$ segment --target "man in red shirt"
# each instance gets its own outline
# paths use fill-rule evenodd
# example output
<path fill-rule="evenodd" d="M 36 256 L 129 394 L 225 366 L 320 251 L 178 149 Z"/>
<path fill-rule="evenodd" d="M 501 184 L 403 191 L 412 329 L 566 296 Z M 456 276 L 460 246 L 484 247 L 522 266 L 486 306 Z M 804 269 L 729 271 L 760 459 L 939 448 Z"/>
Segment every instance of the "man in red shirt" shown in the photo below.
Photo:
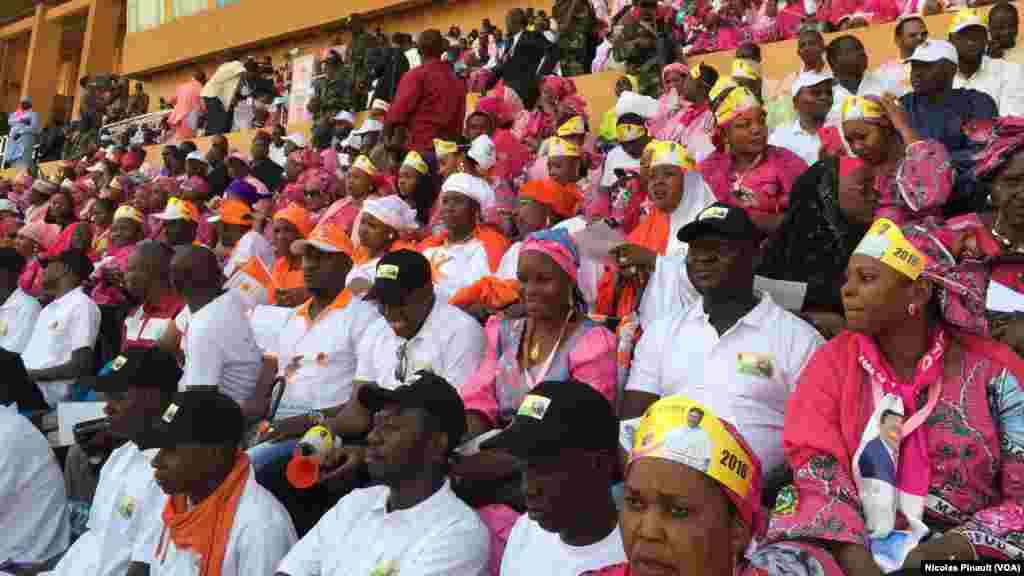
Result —
<path fill-rule="evenodd" d="M 432 151 L 434 137 L 453 141 L 462 131 L 466 108 L 467 89 L 464 80 L 455 75 L 449 63 L 441 60 L 444 45 L 440 30 L 430 29 L 420 34 L 418 48 L 422 61 L 421 65 L 402 75 L 395 97 L 386 117 L 385 134 L 389 141 L 394 133 L 406 132 L 406 147 L 424 154 Z"/>

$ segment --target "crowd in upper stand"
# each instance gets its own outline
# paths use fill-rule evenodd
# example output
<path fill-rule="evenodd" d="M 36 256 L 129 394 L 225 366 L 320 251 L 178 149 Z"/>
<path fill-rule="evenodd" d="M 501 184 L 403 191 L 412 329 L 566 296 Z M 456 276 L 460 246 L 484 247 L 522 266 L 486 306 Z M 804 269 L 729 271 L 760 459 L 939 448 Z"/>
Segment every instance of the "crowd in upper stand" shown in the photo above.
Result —
<path fill-rule="evenodd" d="M 0 188 L 0 504 L 0 571 L 17 574 L 422 575 L 916 574 L 927 560 L 1024 559 L 1024 127 L 1015 6 L 999 2 L 986 13 L 961 6 L 947 30 L 929 30 L 921 12 L 894 13 L 900 61 L 876 63 L 852 34 L 825 42 L 818 27 L 798 25 L 800 69 L 778 84 L 762 77 L 758 44 L 741 43 L 728 70 L 676 62 L 651 68 L 627 57 L 611 111 L 591 111 L 569 75 L 533 73 L 552 53 L 534 41 L 551 32 L 514 9 L 505 20 L 509 43 L 486 65 L 462 74 L 441 31 L 425 30 L 387 100 L 368 82 L 369 115 L 357 125 L 354 101 L 329 98 L 350 51 L 327 52 L 311 139 L 272 123 L 242 152 L 217 133 L 203 154 L 190 139 L 199 108 L 171 115 L 182 142 L 162 148 L 162 169 L 147 163 L 143 149 L 110 145 L 60 167 L 56 177 L 23 172 Z M 220 126 L 233 127 L 239 101 L 261 90 L 252 66 L 232 61 L 189 97 L 221 102 Z M 640 0 L 622 29 L 638 36 L 611 50 L 661 49 L 655 31 L 661 9 Z M 80 402 L 103 401 L 105 417 L 74 426 L 75 443 L 52 452 L 45 435 Z M 893 9 L 820 6 L 836 24 L 870 20 Z M 696 6 L 688 17 L 709 13 L 722 38 L 728 9 Z M 803 4 L 787 4 L 772 15 L 778 23 Z M 33 113 L 25 101 L 13 124 Z"/>

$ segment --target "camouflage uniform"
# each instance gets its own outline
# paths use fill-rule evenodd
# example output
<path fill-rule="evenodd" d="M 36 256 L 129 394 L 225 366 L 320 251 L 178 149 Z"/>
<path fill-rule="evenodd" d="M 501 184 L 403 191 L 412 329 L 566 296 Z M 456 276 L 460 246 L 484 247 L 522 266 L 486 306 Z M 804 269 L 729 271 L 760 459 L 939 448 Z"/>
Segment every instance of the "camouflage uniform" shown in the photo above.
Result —
<path fill-rule="evenodd" d="M 351 98 L 352 105 L 350 111 L 355 112 L 365 110 L 367 106 L 369 71 L 367 57 L 370 35 L 364 30 L 359 32 L 353 32 L 349 54 L 349 75 L 352 79 Z"/>
<path fill-rule="evenodd" d="M 313 119 L 318 123 L 324 118 L 332 118 L 339 112 L 343 110 L 354 110 L 352 98 L 352 86 L 349 81 L 350 72 L 345 65 L 340 63 L 330 65 L 335 69 L 329 69 L 325 77 L 318 81 L 315 88 L 315 93 L 320 102 L 320 109 Z"/>
<path fill-rule="evenodd" d="M 657 99 L 661 94 L 661 69 L 663 65 L 659 60 L 657 48 L 653 45 L 649 48 L 642 49 L 636 48 L 621 48 L 617 46 L 612 49 L 615 59 L 626 64 L 627 73 L 638 78 L 641 93 Z M 624 23 L 622 36 L 624 41 L 629 41 L 642 36 L 648 36 L 657 41 L 657 37 L 670 34 L 667 23 L 659 20 L 656 24 L 656 33 L 652 33 L 649 24 L 643 24 L 632 18 L 627 17 Z"/>
<path fill-rule="evenodd" d="M 593 45 L 593 31 L 595 23 L 595 18 L 588 0 L 576 0 L 576 14 L 572 16 L 572 20 L 565 25 L 559 22 L 558 50 L 561 69 L 563 77 L 579 76 L 590 73 L 594 54 Z M 560 14 L 560 8 L 567 12 L 571 7 L 573 0 L 562 0 L 555 8 L 555 13 Z"/>

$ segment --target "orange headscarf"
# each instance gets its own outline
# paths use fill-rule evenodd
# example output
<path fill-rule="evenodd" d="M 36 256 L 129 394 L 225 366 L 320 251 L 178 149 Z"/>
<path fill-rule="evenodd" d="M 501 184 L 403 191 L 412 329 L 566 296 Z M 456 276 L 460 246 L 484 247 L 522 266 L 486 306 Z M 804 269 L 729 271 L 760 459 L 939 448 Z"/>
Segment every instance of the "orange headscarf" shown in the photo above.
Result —
<path fill-rule="evenodd" d="M 519 195 L 524 198 L 528 198 L 545 205 L 564 218 L 570 218 L 576 215 L 583 198 L 576 184 L 563 185 L 549 177 L 543 180 L 535 180 L 527 182 L 520 188 Z"/>
<path fill-rule="evenodd" d="M 246 453 L 240 453 L 234 467 L 219 487 L 196 507 L 188 511 L 186 495 L 175 495 L 169 498 L 162 515 L 166 533 L 178 549 L 189 549 L 200 557 L 200 576 L 220 576 L 236 512 L 250 473 L 250 462 Z M 158 559 L 166 553 L 166 543 L 162 541 L 157 551 Z"/>

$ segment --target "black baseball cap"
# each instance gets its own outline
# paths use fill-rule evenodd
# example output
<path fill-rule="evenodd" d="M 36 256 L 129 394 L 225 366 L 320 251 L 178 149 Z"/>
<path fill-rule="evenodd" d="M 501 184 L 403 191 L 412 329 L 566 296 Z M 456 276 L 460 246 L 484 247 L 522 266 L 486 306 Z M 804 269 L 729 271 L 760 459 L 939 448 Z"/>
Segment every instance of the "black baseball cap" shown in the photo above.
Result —
<path fill-rule="evenodd" d="M 182 374 L 175 357 L 171 354 L 156 347 L 150 348 L 137 347 L 127 349 L 111 361 L 108 367 L 104 368 L 98 376 L 80 379 L 81 384 L 96 391 L 106 393 L 123 392 L 130 388 L 154 388 L 169 392 L 176 390 Z"/>
<path fill-rule="evenodd" d="M 236 401 L 213 387 L 190 389 L 178 393 L 162 415 L 155 428 L 156 448 L 167 448 L 185 444 L 216 445 L 241 445 L 244 437 L 245 421 L 240 407 Z"/>
<path fill-rule="evenodd" d="M 0 249 L 0 270 L 7 270 L 16 273 L 21 273 L 26 264 L 25 258 L 12 247 L 4 247 Z"/>
<path fill-rule="evenodd" d="M 454 450 L 460 443 L 467 430 L 465 407 L 462 399 L 454 387 L 443 378 L 435 374 L 421 371 L 417 373 L 418 378 L 412 383 L 398 387 L 392 390 L 373 385 L 366 385 L 361 388 L 358 395 L 359 402 L 371 412 L 377 412 L 390 407 L 398 407 L 402 409 L 419 408 L 435 416 L 440 420 L 442 429 L 449 437 L 449 450 Z"/>
<path fill-rule="evenodd" d="M 56 255 L 40 261 L 41 265 L 45 267 L 54 262 L 59 262 L 65 265 L 82 280 L 87 279 L 93 272 L 94 268 L 91 260 L 82 251 L 74 249 L 68 249 Z"/>
<path fill-rule="evenodd" d="M 590 385 L 574 380 L 562 381 L 547 381 L 532 389 L 522 402 L 511 425 L 498 435 L 482 444 L 481 448 L 502 450 L 527 461 L 531 456 L 547 457 L 556 455 L 562 450 L 570 448 L 606 452 L 616 452 L 619 442 L 619 423 L 611 403 Z"/>
<path fill-rule="evenodd" d="M 729 239 L 757 241 L 762 235 L 744 209 L 721 202 L 715 202 L 702 210 L 693 221 L 681 228 L 676 235 L 681 242 L 690 242 L 706 234 L 712 233 L 720 235 Z"/>
<path fill-rule="evenodd" d="M 418 252 L 409 250 L 398 250 L 387 254 L 380 259 L 376 267 L 374 284 L 365 298 L 384 304 L 400 304 L 409 293 L 432 283 L 432 277 L 430 265 L 425 256 Z"/>

